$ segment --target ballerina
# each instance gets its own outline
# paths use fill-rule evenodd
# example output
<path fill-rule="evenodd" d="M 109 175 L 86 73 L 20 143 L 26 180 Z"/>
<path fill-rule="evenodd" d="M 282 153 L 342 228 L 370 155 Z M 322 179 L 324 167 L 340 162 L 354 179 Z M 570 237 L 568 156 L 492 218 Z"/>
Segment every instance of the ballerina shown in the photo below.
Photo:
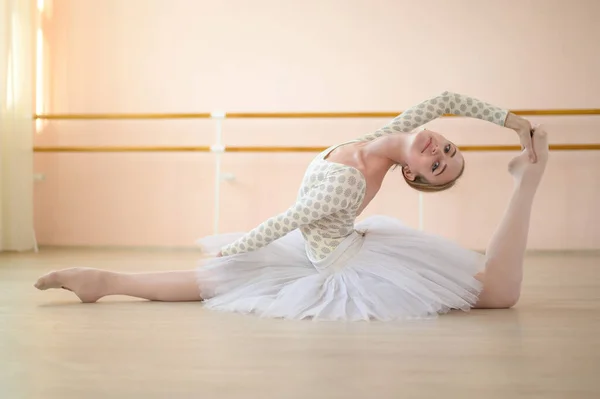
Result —
<path fill-rule="evenodd" d="M 218 252 L 216 257 L 204 260 L 196 270 L 147 273 L 119 273 L 87 268 L 72 268 L 50 273 L 39 278 L 35 285 L 38 289 L 61 288 L 71 290 L 84 302 L 95 302 L 106 295 L 125 295 L 158 301 L 202 301 L 203 306 L 211 309 L 293 319 L 336 320 L 389 320 L 433 317 L 453 309 L 466 311 L 472 308 L 507 308 L 516 305 L 520 295 L 523 264 L 533 200 L 547 163 L 548 153 L 547 133 L 543 127 L 533 129 L 528 121 L 506 110 L 465 95 L 444 92 L 406 110 L 381 129 L 355 140 L 333 146 L 316 156 L 308 166 L 295 203 L 283 212 L 268 219 L 249 232 L 205 237 L 198 242 L 208 252 Z M 484 254 L 463 248 L 448 239 L 414 229 L 391 217 L 374 216 L 356 223 L 357 218 L 377 194 L 387 173 L 396 166 L 400 167 L 405 181 L 414 189 L 427 192 L 446 190 L 452 187 L 464 172 L 465 161 L 458 147 L 439 133 L 421 128 L 424 124 L 445 114 L 452 114 L 480 119 L 516 130 L 524 150 L 510 162 L 508 168 L 514 179 L 514 190 L 505 213 Z"/>

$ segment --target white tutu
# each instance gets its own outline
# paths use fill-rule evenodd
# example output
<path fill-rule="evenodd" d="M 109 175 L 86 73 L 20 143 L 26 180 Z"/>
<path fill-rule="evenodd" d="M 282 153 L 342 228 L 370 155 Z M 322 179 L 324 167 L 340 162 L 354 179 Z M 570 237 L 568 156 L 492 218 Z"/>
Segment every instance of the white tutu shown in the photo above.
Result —
<path fill-rule="evenodd" d="M 313 265 L 305 253 L 305 243 L 300 231 L 296 230 L 256 251 L 207 260 L 197 269 L 197 277 L 204 306 L 216 310 L 256 314 L 261 316 L 292 319 L 335 320 L 351 321 L 362 320 L 390 320 L 434 317 L 451 309 L 469 310 L 476 302 L 482 285 L 473 276 L 484 269 L 484 256 L 480 253 L 462 248 L 447 239 L 413 229 L 392 218 L 376 215 L 356 224 L 356 230 L 364 234 L 355 233 L 348 238 L 347 245 L 340 247 L 326 265 Z M 230 243 L 243 234 L 239 233 L 210 236 L 197 242 L 210 252 Z"/>

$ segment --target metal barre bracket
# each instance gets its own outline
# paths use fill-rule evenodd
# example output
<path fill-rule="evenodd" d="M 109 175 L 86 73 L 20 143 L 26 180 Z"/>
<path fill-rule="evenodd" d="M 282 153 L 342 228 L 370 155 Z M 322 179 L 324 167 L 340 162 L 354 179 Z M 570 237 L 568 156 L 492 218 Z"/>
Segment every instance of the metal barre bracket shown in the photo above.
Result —
<path fill-rule="evenodd" d="M 211 118 L 216 119 L 225 119 L 226 117 L 226 112 L 220 111 L 215 111 L 210 113 L 211 117 Z"/>
<path fill-rule="evenodd" d="M 216 153 L 224 153 L 225 151 L 225 146 L 221 144 L 213 144 L 215 145 L 211 145 L 210 148 L 211 152 Z"/>

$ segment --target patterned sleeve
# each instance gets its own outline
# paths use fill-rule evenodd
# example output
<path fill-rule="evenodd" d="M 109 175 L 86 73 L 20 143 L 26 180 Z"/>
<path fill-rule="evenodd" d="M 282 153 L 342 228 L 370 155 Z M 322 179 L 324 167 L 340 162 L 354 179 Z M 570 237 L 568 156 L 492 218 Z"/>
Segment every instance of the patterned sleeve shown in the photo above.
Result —
<path fill-rule="evenodd" d="M 350 205 L 347 198 L 341 190 L 328 189 L 331 185 L 324 183 L 313 187 L 292 206 L 282 213 L 270 218 L 234 242 L 221 249 L 222 256 L 233 255 L 256 250 L 265 246 L 301 226 L 308 224 L 326 216 L 348 207 Z"/>
<path fill-rule="evenodd" d="M 428 99 L 408 109 L 393 119 L 390 123 L 374 132 L 361 137 L 360 140 L 369 141 L 387 134 L 391 134 L 397 132 L 408 132 L 446 114 L 476 118 L 494 123 L 503 127 L 509 111 L 471 97 L 456 93 L 446 91 L 436 96 Z"/>

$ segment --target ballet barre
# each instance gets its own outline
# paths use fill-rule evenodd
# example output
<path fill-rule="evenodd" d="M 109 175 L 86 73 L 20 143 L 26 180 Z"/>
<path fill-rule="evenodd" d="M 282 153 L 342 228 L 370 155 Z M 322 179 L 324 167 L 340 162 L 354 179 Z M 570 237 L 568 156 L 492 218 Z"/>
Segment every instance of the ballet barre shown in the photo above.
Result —
<path fill-rule="evenodd" d="M 396 117 L 404 111 L 384 112 L 268 112 L 240 113 L 242 112 L 224 113 L 102 113 L 58 114 L 33 114 L 33 120 L 144 120 L 167 119 L 211 119 L 217 117 L 231 119 L 284 118 L 307 118 L 311 119 L 318 118 L 375 118 Z M 571 116 L 600 115 L 600 109 L 524 109 L 510 111 L 517 115 L 540 116 Z M 457 117 L 454 115 L 448 114 L 444 117 Z"/>
<path fill-rule="evenodd" d="M 222 122 L 226 119 L 251 119 L 268 118 L 277 119 L 290 118 L 305 119 L 328 118 L 380 118 L 395 117 L 404 111 L 392 112 L 280 112 L 228 113 L 222 112 L 200 113 L 88 113 L 60 114 L 33 114 L 34 121 L 68 120 L 155 120 L 178 119 L 210 119 L 215 121 L 215 142 L 209 146 L 44 146 L 34 147 L 33 151 L 37 153 L 119 153 L 202 152 L 215 154 L 215 175 L 213 231 L 214 235 L 219 233 L 220 206 L 220 190 L 222 181 L 234 179 L 232 175 L 221 173 L 222 155 L 226 153 L 303 153 L 312 152 L 317 153 L 323 151 L 328 147 L 306 146 L 227 146 L 223 145 L 222 128 Z M 600 109 L 527 109 L 510 111 L 517 115 L 542 116 L 577 116 L 600 115 Z M 477 152 L 519 151 L 522 147 L 513 145 L 464 145 L 459 147 L 460 151 Z M 591 144 L 550 144 L 550 151 L 581 151 L 600 150 L 600 142 Z M 423 204 L 422 193 L 419 193 L 419 229 L 423 229 Z M 448 118 L 456 115 L 443 115 Z"/>
<path fill-rule="evenodd" d="M 39 147 L 34 147 L 34 152 L 47 153 L 83 153 L 88 152 L 92 153 L 139 152 L 210 152 L 221 153 L 225 152 L 240 153 L 318 153 L 329 147 L 265 146 L 223 146 L 220 148 L 212 148 L 212 146 L 99 146 L 41 146 Z M 458 148 L 464 152 L 485 152 L 508 151 L 519 151 L 522 147 L 514 145 L 459 145 Z M 591 151 L 600 150 L 600 143 L 594 143 L 592 144 L 551 144 L 549 147 L 551 151 Z"/>

